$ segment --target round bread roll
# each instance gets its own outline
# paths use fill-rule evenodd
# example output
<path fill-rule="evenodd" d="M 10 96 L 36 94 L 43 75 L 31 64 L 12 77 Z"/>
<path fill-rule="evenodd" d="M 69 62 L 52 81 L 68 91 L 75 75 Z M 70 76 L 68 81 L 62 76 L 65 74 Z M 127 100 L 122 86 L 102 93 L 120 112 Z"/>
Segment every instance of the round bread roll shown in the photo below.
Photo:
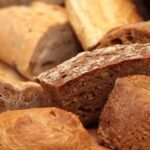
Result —
<path fill-rule="evenodd" d="M 142 76 L 133 76 L 131 77 L 121 78 L 117 80 L 114 88 L 109 98 L 108 102 L 105 106 L 101 116 L 100 119 L 100 124 L 98 133 L 98 137 L 99 143 L 100 143 L 114 150 L 150 150 L 150 77 Z"/>
<path fill-rule="evenodd" d="M 104 149 L 98 146 L 98 145 L 89 134 L 83 127 L 77 116 L 76 116 L 71 113 L 55 108 L 46 108 L 42 109 L 38 109 L 22 110 L 7 112 L 0 114 L 0 150 L 105 150 L 105 147 Z"/>

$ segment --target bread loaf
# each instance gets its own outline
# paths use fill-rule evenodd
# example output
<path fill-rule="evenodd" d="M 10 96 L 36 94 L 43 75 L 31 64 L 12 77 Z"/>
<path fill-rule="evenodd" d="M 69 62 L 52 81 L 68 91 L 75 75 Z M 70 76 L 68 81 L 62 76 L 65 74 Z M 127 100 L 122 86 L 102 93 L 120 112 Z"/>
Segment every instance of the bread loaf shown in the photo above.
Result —
<path fill-rule="evenodd" d="M 34 108 L 43 107 L 43 103 L 44 99 L 43 91 L 40 85 L 37 84 L 33 82 L 16 82 L 10 81 L 4 78 L 0 78 L 0 112 L 4 112 L 4 111 L 20 109 Z"/>
<path fill-rule="evenodd" d="M 41 2 L 34 2 L 30 7 L 26 6 L 16 6 L 5 8 L 0 10 L 0 26 L 1 24 L 0 33 L 0 59 L 14 67 L 23 75 L 26 77 L 31 78 L 48 69 L 53 67 L 66 60 L 74 56 L 78 53 L 80 48 L 76 39 L 72 31 L 67 18 L 65 10 L 61 6 L 51 5 L 45 4 Z"/>
<path fill-rule="evenodd" d="M 0 150 L 106 150 L 106 149 L 99 146 L 96 143 L 91 137 L 88 133 L 83 127 L 77 116 L 71 113 L 60 110 L 56 108 L 46 108 L 42 109 L 38 109 L 24 110 L 17 111 L 7 112 L 0 114 Z"/>
<path fill-rule="evenodd" d="M 100 122 L 98 134 L 98 138 L 100 143 L 114 150 L 149 150 L 150 148 L 150 77 L 144 76 L 134 76 L 132 77 L 120 78 L 116 80 L 115 86 L 112 92 L 109 97 L 109 99 L 106 105 L 105 106 L 100 118 Z"/>
<path fill-rule="evenodd" d="M 78 114 L 84 125 L 88 125 L 93 123 L 97 121 L 99 114 L 105 103 L 107 99 L 108 94 L 112 89 L 114 84 L 117 77 L 130 75 L 135 74 L 143 74 L 150 75 L 150 44 L 134 44 L 132 45 L 117 45 L 113 47 L 103 48 L 105 49 L 98 49 L 91 52 L 84 52 L 71 59 L 56 67 L 46 72 L 45 72 L 38 76 L 38 81 L 42 86 L 44 90 L 46 96 L 46 100 L 44 103 L 48 106 L 56 106 L 75 113 Z"/>
<path fill-rule="evenodd" d="M 25 5 L 29 4 L 34 1 L 39 1 L 49 3 L 63 5 L 64 4 L 64 0 L 0 0 L 0 7 L 4 7 L 12 5 L 18 5 L 25 4 Z"/>
<path fill-rule="evenodd" d="M 74 29 L 74 30 L 78 37 L 85 51 L 86 50 L 92 50 L 99 44 L 102 37 L 106 32 L 115 27 L 132 23 L 140 22 L 142 20 L 140 16 L 137 11 L 136 7 L 132 0 L 66 0 L 66 6 L 68 13 L 69 19 Z"/>
<path fill-rule="evenodd" d="M 150 21 L 146 22 L 144 22 L 133 24 L 131 24 L 120 27 L 113 29 L 106 34 L 101 40 L 99 48 L 100 47 L 104 47 L 113 45 L 118 44 L 127 44 L 138 43 L 142 43 L 142 44 L 150 42 Z"/>

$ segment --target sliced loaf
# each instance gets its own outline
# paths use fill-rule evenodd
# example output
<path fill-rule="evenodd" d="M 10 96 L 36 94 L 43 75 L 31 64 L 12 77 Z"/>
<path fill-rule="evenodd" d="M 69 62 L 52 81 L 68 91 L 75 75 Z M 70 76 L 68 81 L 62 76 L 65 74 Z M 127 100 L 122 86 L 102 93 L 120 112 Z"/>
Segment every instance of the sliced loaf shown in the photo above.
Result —
<path fill-rule="evenodd" d="M 101 110 L 106 102 L 108 95 L 112 89 L 114 85 L 116 78 L 129 75 L 139 74 L 150 75 L 150 44 L 135 44 L 131 45 L 118 45 L 102 49 L 98 49 L 94 51 L 90 52 L 84 52 L 75 57 L 52 69 L 46 72 L 39 75 L 37 81 L 42 85 L 47 98 L 46 97 L 45 105 L 50 106 L 56 106 L 75 113 L 79 115 L 80 118 L 85 125 L 91 124 L 97 121 Z"/>

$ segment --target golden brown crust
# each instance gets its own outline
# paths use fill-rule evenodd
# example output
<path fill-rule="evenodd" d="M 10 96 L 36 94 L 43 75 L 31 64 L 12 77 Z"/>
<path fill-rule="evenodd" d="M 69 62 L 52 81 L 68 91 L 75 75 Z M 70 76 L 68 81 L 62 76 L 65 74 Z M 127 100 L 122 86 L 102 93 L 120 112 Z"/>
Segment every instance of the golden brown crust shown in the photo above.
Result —
<path fill-rule="evenodd" d="M 150 77 L 146 76 L 130 76 L 132 77 L 120 78 L 116 80 L 115 86 L 112 92 L 106 105 L 105 106 L 100 118 L 100 123 L 98 133 L 98 139 L 100 143 L 104 145 L 113 149 L 131 150 L 149 150 L 150 136 L 150 81 Z"/>
<path fill-rule="evenodd" d="M 68 13 L 69 19 L 80 41 L 82 45 L 85 50 L 90 50 L 94 48 L 94 47 L 98 45 L 103 35 L 112 28 L 131 23 L 139 22 L 142 20 L 138 13 L 136 9 L 136 7 L 132 1 L 133 0 L 66 0 L 66 5 Z"/>
<path fill-rule="evenodd" d="M 97 145 L 91 138 L 87 131 L 84 129 L 77 116 L 76 116 L 71 113 L 55 108 L 46 108 L 42 109 L 36 109 L 17 111 L 8 112 L 0 114 L 0 149 L 3 150 L 17 150 L 15 149 L 22 150 L 30 150 L 28 149 L 37 150 L 105 150 L 105 148 L 102 148 Z"/>
<path fill-rule="evenodd" d="M 59 64 L 69 58 L 76 55 L 79 51 L 79 46 L 74 34 L 73 33 L 68 21 L 65 10 L 64 8 L 60 6 L 47 4 L 40 2 L 36 2 L 29 6 L 14 6 L 6 8 L 0 10 L 0 24 L 2 27 L 0 31 L 1 32 L 0 41 L 0 59 L 14 67 L 22 74 L 27 77 L 32 77 L 38 74 Z"/>

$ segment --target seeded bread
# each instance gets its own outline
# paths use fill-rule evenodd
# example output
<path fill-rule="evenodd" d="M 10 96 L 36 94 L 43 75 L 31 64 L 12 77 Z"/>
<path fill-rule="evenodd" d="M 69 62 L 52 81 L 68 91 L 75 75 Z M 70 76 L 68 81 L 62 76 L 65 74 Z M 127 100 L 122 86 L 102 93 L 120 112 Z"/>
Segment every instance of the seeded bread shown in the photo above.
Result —
<path fill-rule="evenodd" d="M 88 125 L 93 123 L 97 121 L 101 110 L 106 102 L 108 95 L 112 89 L 114 84 L 117 77 L 130 75 L 135 74 L 143 74 L 150 75 L 150 44 L 134 44 L 132 45 L 117 45 L 113 47 L 110 47 L 102 49 L 98 49 L 94 51 L 90 52 L 84 52 L 71 59 L 56 67 L 46 72 L 39 75 L 37 80 L 42 86 L 44 90 L 46 97 L 47 97 L 45 103 L 48 106 L 56 106 L 75 113 L 78 114 L 84 125 Z"/>
<path fill-rule="evenodd" d="M 35 109 L 15 111 L 7 112 L 0 114 L 0 150 L 109 150 L 99 146 L 91 137 L 88 133 L 84 128 L 78 118 L 78 117 L 71 113 L 55 108 L 44 108 L 42 109 Z"/>
<path fill-rule="evenodd" d="M 113 45 L 118 44 L 127 44 L 138 43 L 142 43 L 142 44 L 150 42 L 150 21 L 146 22 L 144 22 L 133 24 L 131 24 L 117 28 L 114 29 L 108 32 L 102 39 L 100 43 L 100 46 L 98 47 L 104 47 Z"/>
<path fill-rule="evenodd" d="M 67 17 L 66 12 L 64 8 L 60 6 L 50 4 L 46 4 L 41 2 L 35 2 L 30 6 L 14 6 L 6 8 L 0 9 L 0 26 L 1 24 L 0 33 L 0 60 L 1 60 L 16 68 L 22 75 L 28 78 L 32 78 L 37 75 L 46 70 L 53 67 L 70 58 L 74 56 L 79 52 L 80 48 L 79 44 L 69 24 Z"/>
<path fill-rule="evenodd" d="M 131 76 L 133 77 L 118 78 L 116 82 L 113 90 L 109 97 L 109 99 L 105 106 L 100 118 L 100 123 L 99 127 L 98 136 L 99 143 L 103 144 L 108 147 L 112 148 L 114 150 L 149 150 L 150 148 L 150 77 L 146 76 Z"/>

